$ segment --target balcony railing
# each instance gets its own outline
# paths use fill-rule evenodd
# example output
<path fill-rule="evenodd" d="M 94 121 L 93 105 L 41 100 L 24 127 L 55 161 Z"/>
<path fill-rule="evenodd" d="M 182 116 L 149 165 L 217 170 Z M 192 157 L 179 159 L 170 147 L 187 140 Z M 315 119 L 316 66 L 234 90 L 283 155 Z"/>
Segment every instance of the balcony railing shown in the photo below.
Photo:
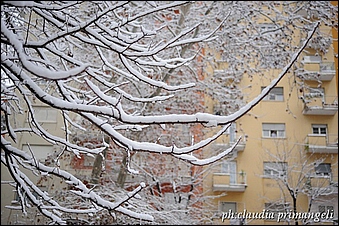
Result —
<path fill-rule="evenodd" d="M 313 61 L 305 63 L 303 68 L 296 71 L 297 76 L 302 79 L 304 80 L 313 81 L 319 81 L 317 80 L 324 81 L 331 81 L 335 75 L 336 73 L 334 65 L 334 62 L 318 62 L 316 61 L 312 62 Z"/>
<path fill-rule="evenodd" d="M 223 151 L 229 148 L 234 145 L 239 138 L 238 136 L 237 138 L 235 134 L 233 139 L 232 136 L 228 135 L 226 142 L 222 143 L 217 143 L 213 144 L 214 149 L 218 151 Z M 246 146 L 246 142 L 244 136 L 242 136 L 241 140 L 239 142 L 236 146 L 234 150 L 237 152 L 244 151 L 244 150 Z"/>
<path fill-rule="evenodd" d="M 338 134 L 308 134 L 305 140 L 306 148 L 307 152 L 318 153 L 338 153 Z"/>
<path fill-rule="evenodd" d="M 319 175 L 313 174 L 315 175 L 311 175 L 306 183 L 306 185 L 308 188 L 309 189 L 316 189 L 320 192 L 319 193 L 325 192 L 323 193 L 338 193 L 338 176 L 333 176 L 332 174 L 326 175 Z"/>
<path fill-rule="evenodd" d="M 244 150 L 246 146 L 246 140 L 245 142 L 244 138 L 242 138 L 235 148 L 235 150 L 239 152 L 240 151 L 244 151 Z M 230 142 L 229 144 L 230 146 L 234 145 L 235 142 Z"/>
<path fill-rule="evenodd" d="M 315 97 L 307 97 L 310 95 L 306 95 L 303 97 L 305 101 L 305 105 L 303 110 L 303 114 L 306 115 L 333 115 L 337 113 L 338 109 L 338 97 L 336 96 L 320 96 L 322 95 Z"/>
<path fill-rule="evenodd" d="M 213 181 L 212 183 L 213 191 L 228 191 L 241 192 L 245 191 L 245 190 L 247 186 L 247 182 L 246 173 L 244 172 L 240 172 L 238 173 L 213 173 Z"/>
<path fill-rule="evenodd" d="M 316 33 L 312 38 L 308 44 L 308 47 L 317 50 L 322 50 L 322 51 L 326 50 L 330 47 L 333 42 L 332 35 L 332 29 L 328 27 L 324 28 L 325 27 L 321 28 L 320 28 L 319 32 Z M 318 19 L 319 15 L 313 13 L 313 17 Z"/>

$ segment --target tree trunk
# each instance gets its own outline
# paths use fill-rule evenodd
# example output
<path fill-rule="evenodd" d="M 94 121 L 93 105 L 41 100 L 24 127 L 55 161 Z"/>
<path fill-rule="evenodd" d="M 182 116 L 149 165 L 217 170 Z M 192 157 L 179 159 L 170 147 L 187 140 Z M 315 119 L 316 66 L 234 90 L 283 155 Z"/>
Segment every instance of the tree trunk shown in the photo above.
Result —
<path fill-rule="evenodd" d="M 117 180 L 117 185 L 122 188 L 123 188 L 126 180 L 127 173 L 126 166 L 127 159 L 127 155 L 124 151 L 124 154 L 120 169 L 119 174 Z"/>
<path fill-rule="evenodd" d="M 91 183 L 93 184 L 97 184 L 99 183 L 99 179 L 101 175 L 102 169 L 103 159 L 101 155 L 97 155 L 94 162 L 91 177 Z M 107 155 L 107 153 L 108 147 L 106 147 L 103 151 L 102 153 L 104 157 L 105 159 Z M 105 138 L 104 138 L 106 143 L 109 143 L 109 137 L 105 136 Z"/>
<path fill-rule="evenodd" d="M 292 195 L 293 204 L 293 208 L 294 216 L 296 216 L 297 212 L 297 206 L 296 201 L 297 201 L 295 197 L 293 196 Z M 298 225 L 298 219 L 295 219 L 295 225 Z"/>

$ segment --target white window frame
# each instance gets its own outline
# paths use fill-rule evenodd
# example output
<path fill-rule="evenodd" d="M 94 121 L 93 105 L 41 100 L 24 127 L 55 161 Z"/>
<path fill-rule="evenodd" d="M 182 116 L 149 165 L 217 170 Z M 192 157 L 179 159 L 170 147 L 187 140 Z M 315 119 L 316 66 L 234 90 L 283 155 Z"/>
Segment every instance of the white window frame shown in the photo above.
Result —
<path fill-rule="evenodd" d="M 223 133 L 229 135 L 230 137 L 229 141 L 232 143 L 236 142 L 237 140 L 236 134 L 237 130 L 236 127 L 236 123 L 232 122 L 234 123 L 231 123 L 231 126 L 227 128 L 227 130 Z"/>
<path fill-rule="evenodd" d="M 231 208 L 232 213 L 236 213 L 237 211 L 237 202 L 230 202 L 220 201 L 219 204 L 219 211 L 222 212 L 226 213 L 226 212 L 228 213 Z"/>
<path fill-rule="evenodd" d="M 318 176 L 323 177 L 327 177 L 331 176 L 332 172 L 331 165 L 331 163 L 321 163 L 315 166 L 315 175 Z"/>
<path fill-rule="evenodd" d="M 269 178 L 273 177 L 282 176 L 286 176 L 287 174 L 287 166 L 288 168 L 287 162 L 270 162 L 268 161 L 263 163 L 264 172 L 263 173 L 264 177 L 269 177 Z"/>
<path fill-rule="evenodd" d="M 94 166 L 95 158 L 94 158 L 90 156 L 85 155 L 87 154 L 83 154 L 82 157 L 84 158 L 83 165 L 83 166 L 87 167 L 91 167 Z"/>
<path fill-rule="evenodd" d="M 319 205 L 318 206 L 318 211 L 321 213 L 323 213 L 327 211 L 331 212 L 332 209 L 332 213 L 334 213 L 334 209 L 335 209 L 333 205 L 327 205 L 323 204 L 323 205 L 321 204 Z"/>
<path fill-rule="evenodd" d="M 234 161 L 223 161 L 221 165 L 221 173 L 229 174 L 230 176 L 230 184 L 236 184 L 237 180 L 237 163 Z"/>
<path fill-rule="evenodd" d="M 311 55 L 307 55 L 303 57 L 303 63 L 310 63 L 312 64 L 317 63 L 321 63 L 322 61 L 322 57 L 320 56 Z"/>
<path fill-rule="evenodd" d="M 283 55 L 286 55 L 286 53 L 278 49 L 273 49 L 269 47 L 269 42 L 264 40 L 259 44 L 261 45 L 260 50 L 261 53 L 265 59 L 265 61 L 261 62 L 260 67 L 265 68 L 282 68 L 283 63 L 279 61 L 275 60 L 278 58 L 283 58 Z M 263 38 L 269 40 L 272 35 L 276 35 L 277 33 L 281 33 L 281 31 L 277 25 L 273 23 L 260 23 L 262 24 L 258 24 L 258 31 Z"/>
<path fill-rule="evenodd" d="M 263 37 L 263 41 L 260 43 L 261 47 L 259 47 L 260 51 L 263 56 L 265 60 L 261 62 L 260 67 L 265 68 L 282 68 L 284 64 L 285 63 L 280 60 L 276 60 L 286 58 L 283 56 L 287 55 L 287 53 L 278 49 L 274 48 L 272 49 L 268 41 L 265 41 L 265 39 L 270 40 L 272 35 L 276 35 L 277 33 L 281 34 L 281 30 L 276 24 L 272 23 L 260 23 L 262 24 L 258 24 L 258 30 L 259 34 Z"/>
<path fill-rule="evenodd" d="M 277 60 L 278 58 L 282 59 L 284 54 L 285 56 L 286 54 L 287 53 L 277 49 L 273 50 L 271 48 L 265 47 L 260 47 L 260 51 L 261 53 L 264 57 L 265 61 L 262 61 L 260 65 L 261 68 L 266 68 L 264 69 L 270 68 L 274 69 L 278 68 L 282 68 L 282 61 Z"/>
<path fill-rule="evenodd" d="M 285 130 L 286 132 L 285 124 L 283 123 L 262 123 L 262 137 L 265 138 L 285 138 Z"/>
<path fill-rule="evenodd" d="M 257 25 L 259 25 L 259 28 L 261 32 L 270 31 L 274 31 L 278 28 L 277 27 L 275 24 L 271 23 L 262 23 Z"/>
<path fill-rule="evenodd" d="M 327 124 L 312 124 L 312 134 L 321 135 L 327 135 Z"/>
<path fill-rule="evenodd" d="M 26 145 L 28 144 L 23 144 L 22 146 L 22 150 L 27 153 L 30 154 L 31 154 L 31 150 L 32 151 L 36 159 L 37 159 L 44 162 L 47 158 L 48 156 L 53 154 L 54 153 L 54 149 L 53 145 L 46 145 L 34 144 Z"/>
<path fill-rule="evenodd" d="M 284 96 L 283 87 L 274 87 L 263 100 L 268 101 L 284 101 Z M 264 88 L 266 87 L 262 87 L 262 91 Z"/>
<path fill-rule="evenodd" d="M 58 112 L 56 109 L 50 107 L 40 106 L 34 106 L 34 115 L 36 119 L 38 122 L 51 123 L 55 123 L 57 122 L 57 118 Z"/>

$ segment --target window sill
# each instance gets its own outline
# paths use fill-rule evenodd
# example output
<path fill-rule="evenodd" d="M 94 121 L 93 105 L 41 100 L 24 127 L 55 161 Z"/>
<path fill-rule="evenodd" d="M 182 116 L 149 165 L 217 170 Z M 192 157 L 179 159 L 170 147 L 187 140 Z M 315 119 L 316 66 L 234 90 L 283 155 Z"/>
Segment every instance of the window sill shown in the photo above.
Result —
<path fill-rule="evenodd" d="M 261 178 L 266 179 L 276 179 L 282 177 L 286 177 L 283 175 L 279 175 L 281 176 L 277 175 L 271 175 L 273 176 L 266 175 L 262 175 Z"/>
<path fill-rule="evenodd" d="M 286 137 L 262 137 L 262 139 L 286 139 Z"/>

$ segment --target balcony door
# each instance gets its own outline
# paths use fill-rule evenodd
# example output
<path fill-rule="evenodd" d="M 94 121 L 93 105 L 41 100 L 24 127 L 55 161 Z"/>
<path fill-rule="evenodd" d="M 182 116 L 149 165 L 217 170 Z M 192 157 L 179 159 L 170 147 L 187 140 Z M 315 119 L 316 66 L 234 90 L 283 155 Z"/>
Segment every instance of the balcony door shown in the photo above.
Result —
<path fill-rule="evenodd" d="M 230 141 L 230 143 L 235 143 L 236 139 L 237 141 L 236 132 L 236 123 L 232 123 L 229 129 Z"/>
<path fill-rule="evenodd" d="M 221 172 L 224 173 L 229 174 L 230 176 L 230 184 L 236 184 L 237 173 L 236 166 L 236 162 L 232 161 L 224 161 L 222 164 Z"/>

